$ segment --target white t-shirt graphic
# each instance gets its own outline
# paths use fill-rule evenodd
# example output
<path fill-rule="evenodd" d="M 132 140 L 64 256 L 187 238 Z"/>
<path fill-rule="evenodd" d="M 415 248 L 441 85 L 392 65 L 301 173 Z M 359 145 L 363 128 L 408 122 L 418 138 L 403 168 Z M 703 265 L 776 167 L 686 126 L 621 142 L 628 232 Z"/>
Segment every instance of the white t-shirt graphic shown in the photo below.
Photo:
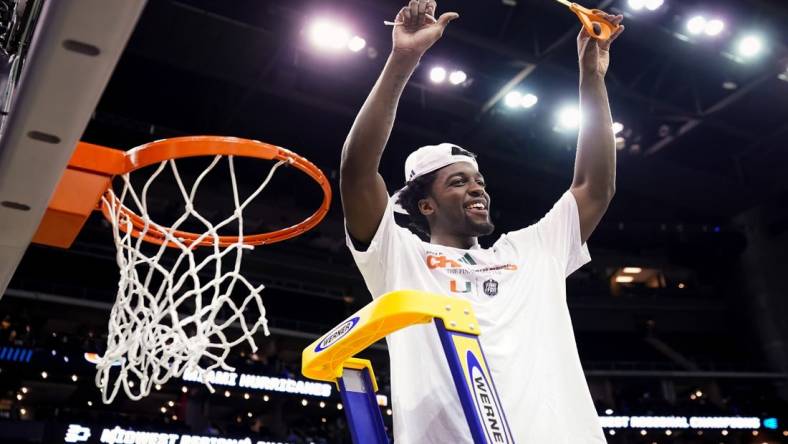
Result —
<path fill-rule="evenodd" d="M 577 203 L 568 190 L 542 220 L 529 227 L 505 234 L 489 249 L 475 248 L 466 250 L 427 243 L 394 222 L 393 205 L 389 204 L 367 251 L 357 251 L 348 237 L 348 245 L 373 298 L 394 290 L 416 289 L 470 300 L 481 327 L 480 340 L 515 441 L 524 444 L 589 444 L 606 442 L 581 367 L 566 301 L 565 278 L 591 259 L 588 249 L 581 241 Z M 395 444 L 450 444 L 473 443 L 434 324 L 410 327 L 387 337 L 391 364 L 391 381 Z"/>

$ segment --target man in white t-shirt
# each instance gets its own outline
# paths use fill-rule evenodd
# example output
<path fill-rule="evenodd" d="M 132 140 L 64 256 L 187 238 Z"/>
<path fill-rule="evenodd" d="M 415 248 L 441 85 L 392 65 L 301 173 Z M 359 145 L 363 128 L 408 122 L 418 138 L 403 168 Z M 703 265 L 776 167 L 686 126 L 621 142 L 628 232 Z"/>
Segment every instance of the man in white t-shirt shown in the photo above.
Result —
<path fill-rule="evenodd" d="M 392 52 L 380 77 L 354 123 L 342 152 L 341 190 L 349 247 L 373 298 L 396 289 L 416 289 L 470 300 L 482 328 L 480 339 L 507 418 L 516 442 L 531 444 L 580 444 L 605 442 L 579 359 L 566 302 L 565 278 L 591 259 L 585 243 L 605 213 L 615 190 L 615 148 L 612 121 L 604 80 L 609 63 L 609 45 L 623 30 L 623 25 L 608 41 L 597 41 L 581 30 L 578 40 L 581 108 L 584 116 L 580 131 L 573 183 L 542 220 L 526 228 L 503 234 L 490 249 L 480 248 L 477 237 L 491 234 L 495 229 L 490 217 L 490 198 L 474 155 L 457 145 L 445 144 L 422 147 L 408 157 L 405 167 L 406 186 L 391 199 L 377 167 L 391 131 L 401 93 L 424 53 L 441 37 L 448 23 L 460 16 L 450 12 L 433 19 L 437 6 L 433 0 L 413 0 L 398 13 L 395 23 Z M 397 444 L 468 443 L 473 442 L 434 326 L 421 324 L 388 336 L 395 440 Z M 410 214 L 413 230 L 402 228 L 394 220 L 395 207 Z M 605 15 L 607 19 L 618 25 L 623 17 Z"/>

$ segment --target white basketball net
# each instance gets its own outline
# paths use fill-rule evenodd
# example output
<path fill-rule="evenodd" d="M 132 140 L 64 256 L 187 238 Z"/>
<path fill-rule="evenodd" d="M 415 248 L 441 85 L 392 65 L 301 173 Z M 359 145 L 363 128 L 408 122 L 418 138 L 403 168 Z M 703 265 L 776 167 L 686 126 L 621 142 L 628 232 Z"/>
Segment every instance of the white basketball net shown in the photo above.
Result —
<path fill-rule="evenodd" d="M 261 293 L 264 286 L 251 283 L 239 273 L 244 251 L 254 248 L 243 243 L 243 210 L 266 187 L 277 169 L 288 161 L 276 162 L 260 186 L 243 201 L 239 195 L 232 156 L 216 156 L 188 190 L 184 184 L 174 160 L 163 161 L 147 181 L 139 193 L 133 188 L 128 174 L 122 175 L 122 189 L 117 196 L 111 189 L 102 199 L 109 210 L 117 252 L 116 256 L 120 277 L 116 300 L 109 319 L 107 350 L 97 364 L 96 384 L 101 390 L 104 403 L 112 403 L 121 386 L 130 399 L 138 400 L 150 394 L 152 386 L 164 384 L 172 378 L 195 373 L 213 391 L 205 376 L 211 370 L 235 371 L 225 361 L 232 347 L 245 342 L 256 352 L 253 336 L 261 326 L 265 335 L 269 334 Z M 234 211 L 232 215 L 215 224 L 195 210 L 193 202 L 200 185 L 223 157 L 227 159 L 232 184 Z M 184 212 L 170 228 L 156 224 L 149 215 L 148 192 L 154 180 L 167 170 L 172 172 L 185 207 Z M 194 242 L 186 242 L 172 234 L 189 218 L 204 224 L 205 232 Z M 132 223 L 121 211 L 120 205 L 136 212 L 145 222 L 140 237 L 131 236 Z M 219 230 L 228 226 L 234 228 L 236 223 L 238 242 L 226 247 L 219 246 Z M 147 243 L 141 238 L 149 232 L 163 233 L 165 242 L 160 246 Z M 259 319 L 244 319 L 244 311 L 257 309 Z M 190 246 L 205 239 L 211 243 L 210 247 Z M 199 247 L 208 256 L 201 259 L 194 254 Z M 239 299 L 239 292 L 247 295 Z"/>

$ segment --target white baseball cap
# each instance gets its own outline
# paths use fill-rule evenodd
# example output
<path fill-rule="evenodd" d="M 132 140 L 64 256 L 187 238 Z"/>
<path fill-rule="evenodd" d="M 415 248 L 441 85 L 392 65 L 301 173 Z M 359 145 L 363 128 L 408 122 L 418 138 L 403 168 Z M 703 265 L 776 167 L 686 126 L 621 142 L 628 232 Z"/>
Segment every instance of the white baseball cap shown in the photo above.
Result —
<path fill-rule="evenodd" d="M 406 184 L 415 179 L 426 174 L 430 173 L 452 164 L 460 162 L 466 162 L 472 165 L 478 170 L 478 164 L 474 156 L 474 154 L 454 144 L 448 143 L 443 143 L 438 145 L 423 146 L 409 155 L 405 163 L 405 180 Z M 394 204 L 394 211 L 403 214 L 408 214 L 406 210 L 397 203 L 402 189 L 394 194 L 391 198 Z"/>
<path fill-rule="evenodd" d="M 418 149 L 409 155 L 405 163 L 405 183 L 409 182 L 416 178 L 435 171 L 449 165 L 460 162 L 466 162 L 472 164 L 478 171 L 478 164 L 473 154 L 457 145 L 449 143 L 441 143 L 443 144 L 425 146 Z"/>

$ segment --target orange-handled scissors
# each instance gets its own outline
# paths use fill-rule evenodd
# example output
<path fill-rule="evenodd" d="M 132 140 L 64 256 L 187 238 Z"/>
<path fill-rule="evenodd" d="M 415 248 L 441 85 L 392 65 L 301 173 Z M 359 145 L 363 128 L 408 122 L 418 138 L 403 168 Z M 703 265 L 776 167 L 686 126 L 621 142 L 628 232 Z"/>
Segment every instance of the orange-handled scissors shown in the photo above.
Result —
<path fill-rule="evenodd" d="M 566 6 L 577 15 L 587 32 L 594 38 L 601 40 L 606 40 L 610 38 L 613 33 L 617 30 L 619 25 L 615 25 L 603 17 L 603 11 L 596 9 L 588 9 L 576 3 L 571 2 L 567 0 L 555 0 Z M 599 32 L 597 33 L 593 24 L 597 24 L 599 28 Z"/>

